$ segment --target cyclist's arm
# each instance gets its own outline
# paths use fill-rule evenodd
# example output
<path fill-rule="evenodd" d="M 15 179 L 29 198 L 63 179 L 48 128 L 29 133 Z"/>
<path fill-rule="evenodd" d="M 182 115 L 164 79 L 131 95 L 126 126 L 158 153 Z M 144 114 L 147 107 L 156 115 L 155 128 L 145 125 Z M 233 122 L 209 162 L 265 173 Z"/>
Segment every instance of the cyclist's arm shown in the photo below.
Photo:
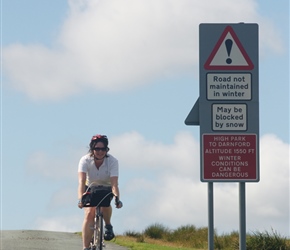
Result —
<path fill-rule="evenodd" d="M 112 176 L 114 177 L 110 177 L 112 190 L 113 194 L 119 198 L 120 200 L 120 194 L 118 184 L 118 177 L 116 176 Z"/>
<path fill-rule="evenodd" d="M 87 174 L 83 172 L 79 172 L 78 175 L 78 200 L 82 200 L 81 199 L 85 190 L 86 175 Z"/>
<path fill-rule="evenodd" d="M 118 184 L 118 177 L 114 176 L 116 177 L 111 177 L 111 183 L 112 191 L 116 198 L 115 201 L 116 208 L 122 208 L 123 204 L 120 200 L 120 194 Z"/>

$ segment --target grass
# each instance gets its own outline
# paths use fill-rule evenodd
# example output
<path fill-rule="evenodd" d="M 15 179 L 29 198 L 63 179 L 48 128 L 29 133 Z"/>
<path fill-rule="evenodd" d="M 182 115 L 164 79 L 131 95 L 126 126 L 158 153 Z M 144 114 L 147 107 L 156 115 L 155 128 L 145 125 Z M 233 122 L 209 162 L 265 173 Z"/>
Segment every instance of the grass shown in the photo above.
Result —
<path fill-rule="evenodd" d="M 143 232 L 126 231 L 123 236 L 117 236 L 115 243 L 133 250 L 177 250 L 175 249 L 184 250 L 204 250 L 208 249 L 207 237 L 208 231 L 207 227 L 198 228 L 192 225 L 188 225 L 180 227 L 174 230 L 170 230 L 170 229 L 161 224 L 154 224 L 146 228 Z M 279 235 L 276 231 L 272 230 L 272 232 L 254 232 L 250 234 L 247 234 L 246 242 L 247 250 L 290 250 L 290 240 Z M 214 249 L 219 250 L 239 250 L 239 232 L 233 232 L 226 235 L 219 235 L 215 234 L 214 245 Z"/>
<path fill-rule="evenodd" d="M 278 233 L 272 230 L 272 233 L 266 232 L 256 232 L 252 235 L 248 237 L 247 242 L 249 246 L 247 249 L 250 250 L 260 249 L 262 250 L 279 249 L 283 250 L 285 249 L 290 249 L 289 245 L 289 241 L 288 241 L 284 238 L 280 237 Z M 288 248 L 287 247 L 288 244 Z"/>
<path fill-rule="evenodd" d="M 190 248 L 179 246 L 177 244 L 149 238 L 145 237 L 141 239 L 143 240 L 141 242 L 140 239 L 136 239 L 135 237 L 129 236 L 117 236 L 115 243 L 122 246 L 127 247 L 132 250 L 152 250 L 150 249 L 157 250 L 178 250 L 176 249 L 183 250 L 202 250 L 200 249 Z"/>

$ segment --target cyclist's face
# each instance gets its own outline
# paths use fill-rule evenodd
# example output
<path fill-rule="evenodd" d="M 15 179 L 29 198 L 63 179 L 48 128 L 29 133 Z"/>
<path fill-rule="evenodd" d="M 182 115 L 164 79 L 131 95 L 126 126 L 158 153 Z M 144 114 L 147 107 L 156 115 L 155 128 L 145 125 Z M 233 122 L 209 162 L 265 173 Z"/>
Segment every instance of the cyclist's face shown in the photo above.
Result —
<path fill-rule="evenodd" d="M 107 151 L 103 142 L 98 142 L 96 143 L 94 148 L 95 148 L 93 152 L 94 152 L 94 156 L 100 159 L 101 159 L 106 156 Z"/>

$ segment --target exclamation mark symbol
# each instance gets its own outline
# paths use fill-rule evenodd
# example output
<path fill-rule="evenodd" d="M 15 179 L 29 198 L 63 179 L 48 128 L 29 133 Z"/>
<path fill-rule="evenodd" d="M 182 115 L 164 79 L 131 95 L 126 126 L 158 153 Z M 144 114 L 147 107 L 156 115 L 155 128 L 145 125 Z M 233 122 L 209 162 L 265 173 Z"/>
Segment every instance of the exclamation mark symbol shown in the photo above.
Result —
<path fill-rule="evenodd" d="M 229 58 L 227 58 L 226 62 L 227 64 L 231 64 L 232 63 L 232 59 L 230 57 L 231 52 L 232 48 L 233 42 L 231 39 L 227 39 L 225 42 L 225 44 L 227 52 Z"/>

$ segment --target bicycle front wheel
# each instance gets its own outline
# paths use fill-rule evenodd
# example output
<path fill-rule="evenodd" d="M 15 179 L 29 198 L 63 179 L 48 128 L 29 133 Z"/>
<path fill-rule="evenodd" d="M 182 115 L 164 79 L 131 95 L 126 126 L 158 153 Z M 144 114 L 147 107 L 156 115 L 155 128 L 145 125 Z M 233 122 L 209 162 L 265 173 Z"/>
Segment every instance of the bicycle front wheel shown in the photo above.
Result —
<path fill-rule="evenodd" d="M 96 243 L 97 249 L 102 250 L 103 248 L 103 236 L 104 232 L 103 217 L 101 216 L 97 216 L 97 219 L 96 223 L 98 227 L 96 231 Z"/>

